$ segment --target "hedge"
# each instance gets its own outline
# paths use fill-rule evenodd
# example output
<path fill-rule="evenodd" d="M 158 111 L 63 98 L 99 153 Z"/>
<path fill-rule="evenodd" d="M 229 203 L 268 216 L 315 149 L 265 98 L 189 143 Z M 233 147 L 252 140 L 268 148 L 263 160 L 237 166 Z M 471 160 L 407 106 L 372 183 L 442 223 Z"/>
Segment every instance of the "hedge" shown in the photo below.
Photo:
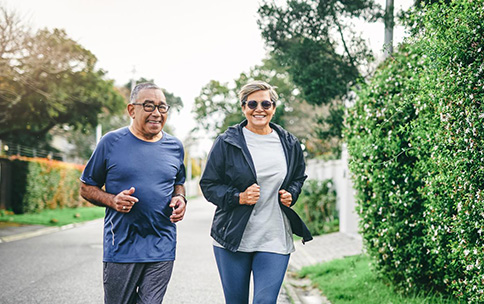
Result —
<path fill-rule="evenodd" d="M 304 184 L 297 202 L 294 206 L 294 208 L 306 224 L 313 236 L 336 231 L 339 229 L 338 224 L 338 214 L 336 208 L 336 193 L 331 179 L 325 180 L 307 180 Z"/>
<path fill-rule="evenodd" d="M 351 157 L 350 168 L 354 175 L 361 229 L 368 252 L 375 260 L 376 267 L 381 275 L 391 280 L 404 291 L 439 291 L 469 303 L 484 303 L 484 275 L 482 269 L 484 258 L 484 245 L 482 235 L 484 227 L 484 104 L 484 0 L 457 0 L 448 5 L 431 5 L 413 15 L 421 27 L 393 56 L 382 64 L 372 79 L 360 88 L 356 105 L 349 110 L 345 135 Z"/>
<path fill-rule="evenodd" d="M 79 178 L 81 174 L 83 166 L 65 163 L 59 161 L 37 158 L 23 158 L 10 158 L 12 167 L 12 185 L 11 206 L 14 212 L 18 214 L 40 211 L 44 209 L 51 209 L 69 207 L 76 207 L 90 205 L 80 197 L 79 190 L 80 183 Z"/>

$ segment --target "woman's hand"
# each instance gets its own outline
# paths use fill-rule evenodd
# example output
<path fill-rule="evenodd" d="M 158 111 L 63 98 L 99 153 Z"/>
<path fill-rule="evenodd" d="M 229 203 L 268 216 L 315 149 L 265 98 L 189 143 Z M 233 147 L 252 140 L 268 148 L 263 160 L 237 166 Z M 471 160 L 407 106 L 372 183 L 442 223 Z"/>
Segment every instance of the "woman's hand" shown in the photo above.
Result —
<path fill-rule="evenodd" d="M 290 207 L 292 202 L 292 197 L 291 193 L 283 189 L 281 189 L 280 191 L 279 189 L 280 200 L 282 204 L 288 207 Z"/>
<path fill-rule="evenodd" d="M 239 204 L 244 205 L 252 205 L 256 204 L 260 196 L 260 186 L 255 183 L 254 184 L 248 187 L 245 191 L 240 193 L 239 198 Z"/>

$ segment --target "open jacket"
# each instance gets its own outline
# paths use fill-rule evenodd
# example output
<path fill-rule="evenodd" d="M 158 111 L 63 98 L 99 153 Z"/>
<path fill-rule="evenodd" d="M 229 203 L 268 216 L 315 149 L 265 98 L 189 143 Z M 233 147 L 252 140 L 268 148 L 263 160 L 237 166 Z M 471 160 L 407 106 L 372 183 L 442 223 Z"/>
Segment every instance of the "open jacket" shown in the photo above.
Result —
<path fill-rule="evenodd" d="M 257 182 L 256 170 L 243 134 L 243 128 L 248 124 L 245 119 L 242 123 L 231 127 L 216 139 L 210 152 L 205 169 L 201 177 L 200 186 L 206 199 L 217 206 L 213 220 L 211 231 L 211 236 L 226 249 L 235 252 L 239 246 L 246 226 L 254 206 L 239 204 L 239 194 L 244 191 L 251 185 Z M 278 125 L 270 123 L 270 127 L 278 133 L 285 154 L 287 166 L 287 174 L 281 187 L 292 194 L 292 206 L 296 203 L 304 181 L 307 177 L 305 173 L 305 166 L 302 149 L 297 139 L 291 134 Z M 312 236 L 304 223 L 293 209 L 282 204 L 279 198 L 279 205 L 289 219 L 293 233 L 303 238 L 303 243 L 312 240 Z"/>

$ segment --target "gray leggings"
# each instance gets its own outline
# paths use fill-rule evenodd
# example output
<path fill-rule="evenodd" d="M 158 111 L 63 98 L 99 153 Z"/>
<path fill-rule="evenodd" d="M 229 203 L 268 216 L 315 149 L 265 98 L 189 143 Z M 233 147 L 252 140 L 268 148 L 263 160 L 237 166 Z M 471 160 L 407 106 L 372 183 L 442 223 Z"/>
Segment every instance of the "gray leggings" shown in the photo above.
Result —
<path fill-rule="evenodd" d="M 165 262 L 142 263 L 103 263 L 104 273 L 104 304 L 143 304 L 162 303 L 172 272 L 174 261 L 163 261 Z"/>

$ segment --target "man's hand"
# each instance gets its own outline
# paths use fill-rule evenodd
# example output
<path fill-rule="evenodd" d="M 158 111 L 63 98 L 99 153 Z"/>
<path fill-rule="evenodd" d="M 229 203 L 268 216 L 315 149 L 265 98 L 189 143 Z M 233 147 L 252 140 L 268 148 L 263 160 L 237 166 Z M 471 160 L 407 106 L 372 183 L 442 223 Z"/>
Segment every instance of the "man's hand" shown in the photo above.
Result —
<path fill-rule="evenodd" d="M 283 189 L 281 189 L 280 191 L 279 189 L 280 200 L 282 204 L 288 207 L 290 207 L 292 202 L 292 197 L 291 193 Z"/>
<path fill-rule="evenodd" d="M 184 216 L 186 209 L 186 204 L 184 200 L 181 196 L 174 196 L 172 198 L 169 206 L 173 209 L 172 215 L 170 217 L 171 222 L 174 223 L 181 221 L 184 217 Z"/>
<path fill-rule="evenodd" d="M 113 204 L 112 208 L 119 212 L 125 213 L 129 213 L 131 210 L 134 204 L 138 202 L 138 199 L 132 195 L 135 191 L 135 187 L 132 187 L 128 190 L 124 190 L 118 194 L 114 197 Z"/>
<path fill-rule="evenodd" d="M 260 196 L 260 186 L 255 183 L 250 186 L 243 192 L 240 193 L 239 198 L 239 203 L 242 205 L 252 205 L 256 204 Z"/>

